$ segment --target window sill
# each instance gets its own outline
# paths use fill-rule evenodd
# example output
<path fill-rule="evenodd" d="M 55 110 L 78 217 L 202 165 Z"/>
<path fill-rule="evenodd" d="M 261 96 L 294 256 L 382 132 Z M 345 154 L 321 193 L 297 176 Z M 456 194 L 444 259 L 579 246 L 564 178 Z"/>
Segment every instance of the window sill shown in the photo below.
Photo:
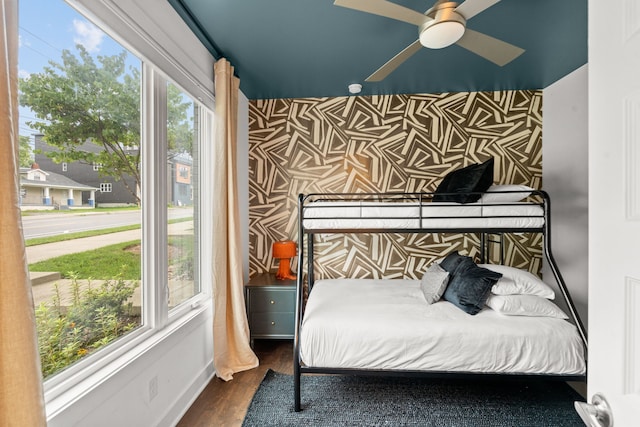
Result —
<path fill-rule="evenodd" d="M 113 379 L 128 366 L 155 348 L 164 341 L 178 334 L 185 334 L 202 323 L 208 321 L 212 314 L 212 303 L 205 304 L 202 299 L 197 299 L 190 306 L 190 310 L 179 316 L 175 316 L 167 326 L 161 330 L 143 330 L 129 341 L 114 351 L 107 347 L 106 358 L 86 361 L 70 368 L 67 372 L 63 372 L 52 378 L 56 382 L 50 386 L 45 382 L 45 394 L 46 410 L 48 419 L 55 417 L 63 412 L 95 389 Z M 130 378 L 123 381 L 129 382 Z"/>

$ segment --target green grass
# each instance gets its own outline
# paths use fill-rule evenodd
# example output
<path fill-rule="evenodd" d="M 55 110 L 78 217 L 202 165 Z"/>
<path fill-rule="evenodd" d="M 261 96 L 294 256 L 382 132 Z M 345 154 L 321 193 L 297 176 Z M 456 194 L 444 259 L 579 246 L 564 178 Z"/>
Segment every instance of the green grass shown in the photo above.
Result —
<path fill-rule="evenodd" d="M 60 272 L 63 278 L 70 278 L 69 273 L 73 271 L 78 279 L 113 279 L 123 272 L 122 280 L 141 280 L 141 259 L 139 253 L 129 251 L 125 249 L 141 244 L 139 240 L 135 240 L 99 248 L 80 253 L 66 255 L 35 263 L 29 265 L 29 270 L 33 272 Z"/>
<path fill-rule="evenodd" d="M 76 279 L 110 280 L 122 273 L 122 280 L 141 280 L 141 259 L 139 251 L 130 250 L 140 245 L 140 240 L 126 242 L 98 248 L 80 253 L 65 255 L 35 263 L 29 265 L 29 272 L 59 272 L 63 278 L 71 278 L 72 274 Z M 176 276 L 187 279 L 193 279 L 193 236 L 170 236 L 168 244 L 179 250 L 169 262 L 174 266 L 173 271 Z"/>
<path fill-rule="evenodd" d="M 106 229 L 85 231 L 38 238 L 34 238 L 25 240 L 25 246 L 32 246 L 63 241 L 95 236 L 136 229 L 140 229 L 140 224 L 133 224 L 133 225 L 110 228 Z M 170 224 L 193 220 L 191 218 L 180 218 L 167 221 Z"/>

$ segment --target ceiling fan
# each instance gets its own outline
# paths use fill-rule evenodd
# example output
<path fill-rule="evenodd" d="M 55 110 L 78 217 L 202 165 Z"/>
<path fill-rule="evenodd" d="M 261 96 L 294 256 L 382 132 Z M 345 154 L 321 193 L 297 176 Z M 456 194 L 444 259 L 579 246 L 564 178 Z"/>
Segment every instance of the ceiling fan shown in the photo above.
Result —
<path fill-rule="evenodd" d="M 386 0 L 335 0 L 335 5 L 365 12 L 409 23 L 418 26 L 419 38 L 399 53 L 368 77 L 365 81 L 370 82 L 381 81 L 405 61 L 423 47 L 438 49 L 456 44 L 500 66 L 504 66 L 523 53 L 523 49 L 466 27 L 466 21 L 501 0 L 467 0 L 460 4 L 450 1 L 438 0 L 435 5 L 423 14 L 416 11 Z"/>

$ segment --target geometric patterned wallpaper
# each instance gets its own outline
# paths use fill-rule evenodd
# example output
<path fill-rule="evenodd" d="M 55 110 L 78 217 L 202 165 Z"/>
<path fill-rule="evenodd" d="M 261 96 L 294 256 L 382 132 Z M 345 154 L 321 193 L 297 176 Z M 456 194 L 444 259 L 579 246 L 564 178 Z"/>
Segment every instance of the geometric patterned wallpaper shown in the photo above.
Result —
<path fill-rule="evenodd" d="M 434 191 L 444 175 L 453 170 L 494 157 L 494 184 L 525 184 L 537 189 L 542 188 L 542 91 L 496 91 L 431 94 L 359 96 L 319 98 L 251 100 L 249 104 L 249 167 L 250 275 L 277 269 L 277 264 L 270 254 L 273 241 L 288 239 L 297 240 L 297 197 L 299 193 L 320 192 L 409 192 Z M 315 236 L 316 277 L 420 278 L 427 265 L 454 250 L 473 256 L 479 252 L 479 236 L 475 234 L 324 234 Z M 539 273 L 542 263 L 540 234 L 505 235 L 505 263 Z"/>

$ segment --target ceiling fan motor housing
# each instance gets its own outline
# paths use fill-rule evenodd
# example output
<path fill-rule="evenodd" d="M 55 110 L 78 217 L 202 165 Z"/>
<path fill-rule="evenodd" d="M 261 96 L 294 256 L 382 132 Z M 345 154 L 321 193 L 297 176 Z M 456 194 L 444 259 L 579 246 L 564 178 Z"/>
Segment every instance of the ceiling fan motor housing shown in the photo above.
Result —
<path fill-rule="evenodd" d="M 461 15 L 455 11 L 458 4 L 454 2 L 443 2 L 435 5 L 434 7 L 427 11 L 426 16 L 432 18 L 426 22 L 419 26 L 419 35 L 420 43 L 427 48 L 438 49 L 452 45 L 460 39 L 464 33 L 466 24 L 466 19 Z"/>

